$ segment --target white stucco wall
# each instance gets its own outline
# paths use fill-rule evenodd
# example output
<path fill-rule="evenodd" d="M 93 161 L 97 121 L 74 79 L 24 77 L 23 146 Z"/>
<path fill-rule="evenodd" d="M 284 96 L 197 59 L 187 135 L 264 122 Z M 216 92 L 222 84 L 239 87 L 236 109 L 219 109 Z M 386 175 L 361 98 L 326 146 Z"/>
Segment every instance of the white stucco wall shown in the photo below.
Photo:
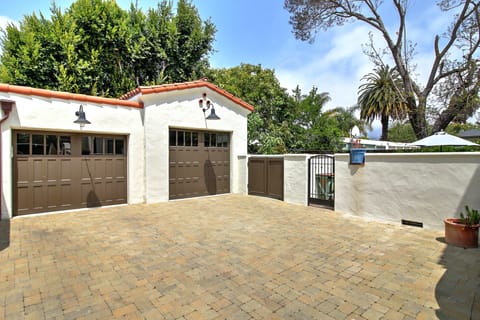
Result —
<path fill-rule="evenodd" d="M 305 205 L 308 205 L 308 160 L 311 155 L 297 154 L 286 154 L 284 157 L 284 201 L 290 203 Z"/>
<path fill-rule="evenodd" d="M 238 169 L 237 184 L 236 182 L 237 188 L 236 193 L 245 194 L 247 194 L 248 190 L 247 186 L 248 184 L 248 157 L 245 155 L 241 155 L 237 157 L 238 165 Z"/>
<path fill-rule="evenodd" d="M 225 97 L 210 89 L 204 87 L 185 90 L 171 91 L 146 95 L 142 97 L 145 107 L 145 161 L 147 174 L 146 179 L 146 202 L 151 203 L 169 200 L 169 155 L 168 142 L 169 128 L 180 128 L 198 130 L 227 131 L 231 133 L 230 180 L 230 192 L 235 193 L 242 192 L 242 186 L 239 186 L 239 167 L 238 156 L 247 154 L 247 120 L 248 110 L 234 103 Z M 207 93 L 207 98 L 215 105 L 216 114 L 222 119 L 218 120 L 205 120 L 203 112 L 198 106 L 198 102 L 204 92 Z M 206 112 L 207 117 L 211 110 Z"/>
<path fill-rule="evenodd" d="M 460 211 L 464 210 L 465 205 L 475 208 L 480 208 L 480 153 L 415 153 L 373 154 L 367 153 L 365 166 L 349 165 L 349 154 L 335 154 L 335 210 L 340 212 L 393 222 L 400 224 L 402 219 L 422 222 L 426 228 L 443 229 L 443 218 L 458 216 Z"/>
<path fill-rule="evenodd" d="M 14 100 L 15 104 L 9 118 L 2 125 L 2 194 L 2 219 L 12 217 L 13 199 L 12 162 L 13 153 L 11 129 L 62 131 L 76 133 L 81 131 L 78 124 L 73 123 L 77 118 L 74 114 L 79 108 L 82 103 L 87 119 L 92 123 L 85 126 L 82 131 L 88 133 L 117 134 L 128 135 L 128 189 L 127 193 L 128 203 L 139 203 L 144 202 L 144 130 L 142 122 L 142 110 L 137 108 L 87 103 L 83 102 L 20 95 L 18 94 L 0 93 L 0 99 Z"/>

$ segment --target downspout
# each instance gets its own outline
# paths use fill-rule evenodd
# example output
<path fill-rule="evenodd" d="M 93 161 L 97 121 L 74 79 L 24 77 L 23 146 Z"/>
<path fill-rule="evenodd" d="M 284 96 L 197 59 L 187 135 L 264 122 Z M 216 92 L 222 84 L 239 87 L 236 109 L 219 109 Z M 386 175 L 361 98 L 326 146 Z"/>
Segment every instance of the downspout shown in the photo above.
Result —
<path fill-rule="evenodd" d="M 2 219 L 2 205 L 1 200 L 3 197 L 3 161 L 2 142 L 2 138 L 3 136 L 1 127 L 2 123 L 6 121 L 8 119 L 13 107 L 14 101 L 8 100 L 0 100 L 1 106 L 4 116 L 0 120 L 0 222 Z"/>

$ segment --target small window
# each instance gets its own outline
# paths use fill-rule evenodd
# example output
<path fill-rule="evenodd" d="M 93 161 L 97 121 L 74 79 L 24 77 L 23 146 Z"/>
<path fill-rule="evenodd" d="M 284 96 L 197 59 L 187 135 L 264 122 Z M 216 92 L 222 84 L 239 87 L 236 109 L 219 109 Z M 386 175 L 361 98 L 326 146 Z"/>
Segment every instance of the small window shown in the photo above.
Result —
<path fill-rule="evenodd" d="M 69 136 L 60 136 L 59 147 L 60 145 L 60 154 L 63 155 L 71 155 L 71 137 Z"/>
<path fill-rule="evenodd" d="M 227 134 L 222 134 L 222 138 L 221 145 L 219 147 L 227 148 L 228 146 L 229 135 Z"/>
<path fill-rule="evenodd" d="M 196 132 L 192 132 L 192 146 L 198 146 L 198 133 Z"/>
<path fill-rule="evenodd" d="M 35 155 L 43 155 L 44 153 L 44 135 L 32 134 L 32 154 Z"/>
<path fill-rule="evenodd" d="M 93 140 L 93 153 L 96 154 L 103 154 L 104 152 L 103 148 L 103 144 L 104 138 L 100 137 L 94 137 Z"/>
<path fill-rule="evenodd" d="M 30 134 L 26 133 L 17 133 L 16 153 L 16 154 L 21 155 L 29 155 L 30 153 Z"/>
<path fill-rule="evenodd" d="M 224 138 L 223 142 L 222 147 L 227 148 L 228 148 L 229 144 L 229 134 L 224 134 Z"/>
<path fill-rule="evenodd" d="M 169 133 L 169 144 L 170 146 L 174 146 L 178 145 L 176 143 L 176 131 L 174 130 L 170 130 Z"/>
<path fill-rule="evenodd" d="M 112 138 L 106 138 L 105 141 L 105 153 L 108 154 L 113 154 L 114 152 L 114 139 Z"/>
<path fill-rule="evenodd" d="M 82 138 L 82 155 L 90 155 L 92 152 L 92 148 L 91 144 L 92 142 L 91 137 L 85 136 L 83 137 Z"/>
<path fill-rule="evenodd" d="M 217 142 L 216 143 L 217 139 L 217 135 L 213 133 L 211 133 L 210 136 L 210 145 L 211 147 L 215 147 Z"/>
<path fill-rule="evenodd" d="M 185 146 L 191 146 L 192 144 L 192 133 L 190 132 L 185 132 Z"/>
<path fill-rule="evenodd" d="M 185 143 L 184 138 L 184 132 L 182 131 L 177 131 L 177 146 L 182 146 L 186 145 L 183 143 Z"/>
<path fill-rule="evenodd" d="M 210 147 L 210 134 L 208 133 L 204 133 L 204 137 L 205 139 L 204 143 L 204 147 Z"/>
<path fill-rule="evenodd" d="M 58 153 L 58 137 L 55 135 L 47 135 L 46 138 L 46 154 L 49 155 L 57 155 Z"/>
<path fill-rule="evenodd" d="M 123 155 L 124 153 L 124 139 L 120 138 L 116 138 L 118 139 L 115 139 L 115 154 L 118 155 Z"/>

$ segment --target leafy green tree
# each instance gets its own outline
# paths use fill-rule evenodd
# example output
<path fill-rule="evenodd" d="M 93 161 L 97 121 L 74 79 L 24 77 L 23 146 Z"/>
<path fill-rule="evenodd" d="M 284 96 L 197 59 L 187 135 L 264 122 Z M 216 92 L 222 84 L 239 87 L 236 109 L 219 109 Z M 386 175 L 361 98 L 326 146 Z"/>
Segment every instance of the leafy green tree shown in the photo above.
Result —
<path fill-rule="evenodd" d="M 365 83 L 360 86 L 359 91 L 358 104 L 361 110 L 360 115 L 361 119 L 365 119 L 370 123 L 377 119 L 381 119 L 382 129 L 381 141 L 388 141 L 388 127 L 390 118 L 397 120 L 405 118 L 408 109 L 406 104 L 403 99 L 402 92 L 402 84 L 395 69 L 390 69 L 389 66 L 383 66 L 376 69 L 375 72 L 369 74 L 364 77 Z"/>
<path fill-rule="evenodd" d="M 297 114 L 295 118 L 295 123 L 297 126 L 298 133 L 296 137 L 300 143 L 299 147 L 304 150 L 311 151 L 336 151 L 340 143 L 340 139 L 343 135 L 341 128 L 339 126 L 336 118 L 332 117 L 330 113 L 323 110 L 325 105 L 330 99 L 328 93 L 324 92 L 318 92 L 318 88 L 313 87 L 307 95 L 302 95 L 298 85 L 294 92 L 294 99 L 296 106 Z"/>
<path fill-rule="evenodd" d="M 352 128 L 357 126 L 362 136 L 367 136 L 369 130 L 372 130 L 371 125 L 364 120 L 357 118 L 356 113 L 360 109 L 358 105 L 344 108 L 342 107 L 337 107 L 333 109 L 326 111 L 329 116 L 335 118 L 338 127 L 341 131 L 344 137 L 350 137 Z"/>
<path fill-rule="evenodd" d="M 207 77 L 214 83 L 223 89 L 231 93 L 254 106 L 256 110 L 248 116 L 248 132 L 249 152 L 272 153 L 285 153 L 288 149 L 289 141 L 292 135 L 291 131 L 291 127 L 287 125 L 291 122 L 294 111 L 290 106 L 291 100 L 285 88 L 282 88 L 272 69 L 263 69 L 260 65 L 242 64 L 239 66 L 230 68 L 214 69 L 210 70 Z"/>
<path fill-rule="evenodd" d="M 393 60 L 403 84 L 403 96 L 408 108 L 408 118 L 418 139 L 428 136 L 427 109 L 427 101 L 432 101 L 436 94 L 444 103 L 436 106 L 438 111 L 433 120 L 433 131 L 444 129 L 459 114 L 471 114 L 471 109 L 478 108 L 479 83 L 480 79 L 478 52 L 480 45 L 480 27 L 479 18 L 480 2 L 468 0 L 437 0 L 438 7 L 451 19 L 451 23 L 441 35 L 432 35 L 433 41 L 431 66 L 424 85 L 415 80 L 414 50 L 416 45 L 407 39 L 407 14 L 412 8 L 412 2 L 404 0 L 392 0 L 391 4 L 394 10 L 384 10 L 385 1 L 357 0 L 285 0 L 284 6 L 290 13 L 290 21 L 295 35 L 298 39 L 312 41 L 319 30 L 327 30 L 336 26 L 341 26 L 350 21 L 357 21 L 365 24 L 378 32 L 384 38 L 385 50 L 378 50 L 378 44 L 370 43 L 367 53 L 376 65 L 382 65 L 386 55 L 388 60 Z M 384 21 L 385 17 L 397 19 L 397 27 L 392 29 Z M 440 90 L 443 85 L 447 85 L 454 90 Z"/>
<path fill-rule="evenodd" d="M 263 68 L 259 65 L 243 64 L 236 67 L 210 70 L 208 77 L 215 84 L 254 106 L 255 110 L 248 116 L 248 134 L 249 152 L 256 153 L 274 154 L 310 150 L 334 150 L 338 145 L 338 139 L 341 135 L 341 131 L 337 127 L 336 120 L 323 113 L 323 108 L 329 98 L 327 93 L 319 93 L 317 88 L 312 88 L 308 95 L 303 95 L 298 87 L 291 96 L 280 84 L 273 70 Z"/>
<path fill-rule="evenodd" d="M 63 13 L 54 3 L 51 8 L 51 19 L 46 19 L 41 13 L 39 17 L 35 14 L 25 16 L 18 27 L 11 25 L 7 26 L 1 39 L 3 52 L 0 61 L 0 81 L 12 84 L 23 85 L 88 94 L 107 96 L 118 96 L 139 85 L 148 85 L 197 79 L 208 69 L 208 56 L 213 50 L 212 44 L 214 39 L 215 27 L 211 21 L 202 21 L 195 7 L 187 0 L 179 0 L 175 15 L 170 1 L 162 0 L 155 9 L 149 9 L 146 14 L 132 4 L 128 11 L 122 9 L 112 0 L 77 0 Z"/>
<path fill-rule="evenodd" d="M 410 143 L 413 142 L 417 140 L 414 132 L 412 127 L 409 122 L 401 121 L 395 121 L 389 129 L 388 133 L 389 141 L 396 142 Z"/>

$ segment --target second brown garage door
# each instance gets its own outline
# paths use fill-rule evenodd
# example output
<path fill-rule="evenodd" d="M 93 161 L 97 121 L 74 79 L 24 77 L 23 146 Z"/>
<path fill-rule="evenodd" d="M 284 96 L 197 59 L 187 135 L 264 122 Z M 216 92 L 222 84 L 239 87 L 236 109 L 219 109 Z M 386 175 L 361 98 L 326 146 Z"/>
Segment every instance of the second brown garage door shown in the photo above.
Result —
<path fill-rule="evenodd" d="M 114 136 L 91 134 L 18 131 L 13 131 L 14 159 L 14 215 L 20 215 L 52 211 L 126 203 L 127 197 L 126 136 Z"/>
<path fill-rule="evenodd" d="M 169 136 L 169 199 L 177 199 L 226 193 L 230 193 L 230 134 L 226 132 L 211 132 L 193 131 L 178 129 L 170 129 Z"/>

